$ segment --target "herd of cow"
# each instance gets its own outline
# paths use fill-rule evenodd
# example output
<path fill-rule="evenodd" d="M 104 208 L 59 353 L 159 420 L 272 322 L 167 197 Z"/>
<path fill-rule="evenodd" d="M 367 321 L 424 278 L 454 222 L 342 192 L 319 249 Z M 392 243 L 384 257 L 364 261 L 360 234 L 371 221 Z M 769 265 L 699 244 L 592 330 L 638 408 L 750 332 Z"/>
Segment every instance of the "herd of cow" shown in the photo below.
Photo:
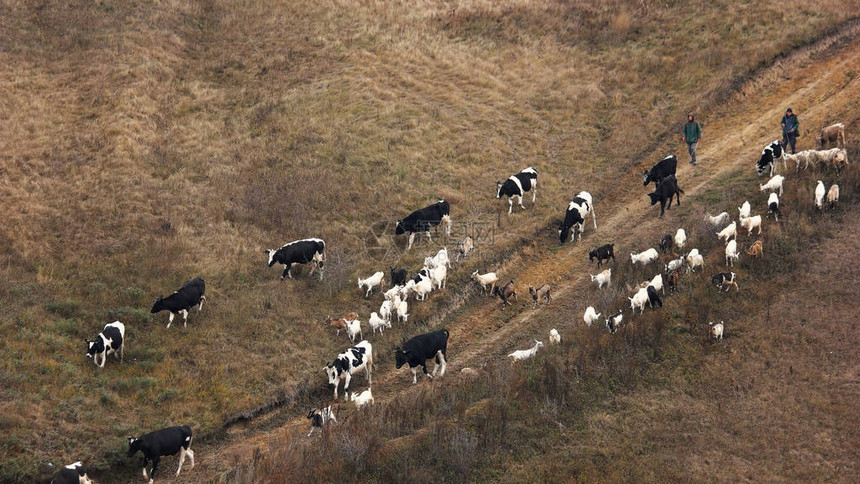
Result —
<path fill-rule="evenodd" d="M 373 332 L 391 326 L 392 317 L 405 322 L 408 298 L 425 299 L 430 291 L 444 287 L 450 260 L 445 248 L 432 257 L 426 257 L 424 268 L 413 278 L 407 278 L 405 269 L 390 268 L 392 288 L 387 291 L 379 314 L 373 312 L 369 318 Z M 685 255 L 668 254 L 674 248 L 683 249 L 687 244 L 686 232 L 680 228 L 674 236 L 668 234 L 661 239 L 659 246 L 664 258 L 662 269 L 654 278 L 640 285 L 630 300 L 633 315 L 644 312 L 645 304 L 662 307 L 661 293 L 665 295 L 664 280 L 671 290 L 676 287 L 683 267 L 689 273 L 704 268 L 704 258 L 695 247 Z M 345 397 L 360 407 L 373 401 L 370 386 L 372 382 L 373 348 L 369 340 L 362 340 L 339 355 L 323 368 L 337 400 L 339 383 L 343 381 Z M 144 456 L 143 475 L 152 483 L 161 457 L 180 453 L 178 476 L 187 455 L 193 469 L 192 432 L 189 426 L 176 426 L 155 431 L 137 438 L 129 437 L 129 458 L 140 451 Z M 408 363 L 417 384 L 417 367 L 428 377 L 445 376 L 449 331 L 441 329 L 413 337 L 394 352 L 397 370 Z M 283 264 L 281 279 L 291 278 L 294 264 L 312 264 L 310 275 L 317 269 L 322 279 L 325 260 L 325 242 L 317 237 L 289 242 L 278 249 L 262 249 L 268 258 L 267 265 Z M 764 149 L 755 167 L 760 177 L 769 167 L 772 175 L 777 160 L 795 160 L 797 168 L 830 163 L 840 169 L 848 163 L 844 144 L 835 150 L 815 150 L 789 155 L 780 141 L 774 141 Z M 681 191 L 676 176 L 677 158 L 671 154 L 643 173 L 643 187 L 655 182 L 655 190 L 648 194 L 652 206 L 660 202 L 660 217 L 670 208 L 674 197 L 679 205 Z M 440 200 L 395 222 L 395 235 L 408 234 L 407 251 L 412 245 L 416 234 L 424 234 L 431 240 L 430 230 L 441 225 L 450 236 L 450 203 Z M 204 280 L 198 277 L 187 282 L 170 296 L 156 298 L 151 313 L 169 311 L 168 329 L 176 316 L 181 314 L 186 325 L 189 311 L 195 307 L 200 311 L 206 298 Z M 558 231 L 560 242 L 581 240 L 589 213 L 596 231 L 597 227 L 592 195 L 582 190 L 569 203 Z M 123 361 L 125 326 L 119 321 L 106 324 L 96 339 L 86 340 L 87 354 L 102 369 L 109 354 Z M 515 200 L 523 209 L 522 200 L 529 190 L 535 203 L 538 173 L 530 166 L 497 185 L 497 199 L 508 197 L 510 214 Z M 727 223 L 731 217 L 724 213 L 706 218 L 715 227 L 725 226 L 716 234 L 726 242 L 726 263 L 730 268 L 738 258 L 736 222 Z M 513 281 L 497 287 L 498 277 L 493 272 L 480 275 L 476 270 L 471 276 L 484 290 L 501 299 L 503 309 L 516 294 Z M 770 191 L 766 214 L 779 222 L 779 203 L 784 177 L 777 175 L 759 189 Z M 52 482 L 58 484 L 91 482 L 81 461 L 62 468 Z M 311 431 L 337 421 L 331 405 L 310 410 Z M 756 228 L 761 235 L 761 215 L 751 216 L 749 201 L 739 207 L 739 224 L 751 235 Z M 347 332 L 351 340 L 362 334 L 357 314 L 351 313 L 330 323 Z M 614 244 L 607 244 L 589 251 L 589 261 L 597 260 L 597 267 L 615 260 Z M 820 180 L 814 194 L 817 207 L 838 201 L 839 188 L 834 184 L 827 194 Z M 738 288 L 736 272 L 719 272 L 710 279 L 721 289 Z M 347 393 L 352 375 L 363 370 L 366 374 L 368 389 L 361 393 Z M 638 254 L 631 253 L 632 264 L 648 264 L 660 260 L 659 252 L 652 248 Z M 383 272 L 357 282 L 367 298 L 375 288 L 382 286 Z M 529 287 L 535 308 L 540 300 L 551 301 L 550 286 L 543 285 L 537 288 Z M 618 331 L 623 319 L 623 310 L 618 310 L 604 319 L 611 335 Z M 515 361 L 533 357 L 544 344 L 536 339 L 534 347 L 508 354 Z M 611 283 L 611 268 L 591 277 L 600 290 Z M 466 256 L 474 245 L 470 237 L 458 244 L 458 259 Z M 589 305 L 583 318 L 588 327 L 602 315 Z M 709 323 L 714 339 L 722 339 L 725 322 Z M 762 244 L 759 239 L 746 251 L 751 256 L 762 256 Z M 555 328 L 550 333 L 550 343 L 559 343 L 562 338 Z M 434 371 L 427 372 L 427 360 L 434 360 Z M 476 370 L 464 367 L 463 374 L 475 374 Z M 146 465 L 150 460 L 153 468 L 147 473 Z"/>

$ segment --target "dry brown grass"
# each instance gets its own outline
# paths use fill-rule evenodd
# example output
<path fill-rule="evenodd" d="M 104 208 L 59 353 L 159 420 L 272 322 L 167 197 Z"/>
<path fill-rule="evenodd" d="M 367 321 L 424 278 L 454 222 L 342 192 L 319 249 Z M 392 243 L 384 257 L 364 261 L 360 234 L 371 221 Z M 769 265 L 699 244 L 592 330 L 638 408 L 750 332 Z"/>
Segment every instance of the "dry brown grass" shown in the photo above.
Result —
<path fill-rule="evenodd" d="M 538 206 L 504 220 L 494 250 L 502 253 L 551 223 L 572 193 L 585 186 L 598 196 L 615 173 L 631 167 L 647 147 L 669 152 L 675 147 L 654 139 L 676 127 L 679 112 L 704 107 L 753 67 L 843 21 L 851 10 L 842 2 L 816 1 L 807 9 L 784 9 L 780 2 L 750 5 L 700 3 L 687 10 L 638 2 L 423 2 L 258 2 L 180 2 L 159 3 L 61 2 L 4 4 L 0 9 L 0 107 L 0 192 L 4 232 L 0 237 L 0 329 L 4 333 L 0 378 L 4 458 L 0 480 L 22 480 L 47 473 L 46 463 L 62 464 L 87 456 L 88 463 L 127 476 L 131 469 L 122 455 L 125 435 L 182 421 L 203 435 L 216 431 L 227 416 L 263 403 L 316 373 L 321 363 L 343 347 L 318 325 L 326 314 L 358 309 L 364 316 L 379 305 L 359 301 L 353 277 L 379 267 L 360 250 L 368 223 L 397 217 L 441 195 L 454 204 L 454 217 L 495 221 L 494 181 L 531 164 L 542 174 Z M 330 276 L 322 284 L 305 278 L 281 285 L 256 249 L 311 235 L 324 237 L 329 243 Z M 211 296 L 201 315 L 192 314 L 188 328 L 163 328 L 165 316 L 148 315 L 150 301 L 198 274 L 206 278 Z M 81 338 L 94 336 L 105 322 L 120 318 L 128 327 L 127 363 L 98 370 L 83 357 Z M 471 461 L 450 461 L 472 438 L 461 434 L 438 459 L 456 469 L 469 468 Z M 412 316 L 420 324 L 437 310 L 432 301 Z M 388 334 L 380 347 L 389 348 L 412 327 Z M 429 248 L 421 248 L 403 261 L 411 270 Z M 454 278 L 465 279 L 465 268 L 455 271 Z M 430 436 L 449 434 L 441 427 Z"/>

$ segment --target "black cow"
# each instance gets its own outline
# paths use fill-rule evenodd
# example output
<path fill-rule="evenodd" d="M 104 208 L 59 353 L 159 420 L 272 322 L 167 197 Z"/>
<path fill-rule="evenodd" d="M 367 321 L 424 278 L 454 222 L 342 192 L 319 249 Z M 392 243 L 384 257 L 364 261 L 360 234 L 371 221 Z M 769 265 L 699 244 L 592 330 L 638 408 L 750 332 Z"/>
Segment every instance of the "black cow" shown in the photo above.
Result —
<path fill-rule="evenodd" d="M 598 262 L 597 267 L 601 267 L 603 260 L 609 261 L 610 257 L 615 261 L 614 250 L 614 244 L 608 244 L 594 249 L 589 252 L 589 259 L 591 263 L 596 258 Z"/>
<path fill-rule="evenodd" d="M 405 284 L 407 280 L 407 271 L 404 269 L 396 269 L 393 267 L 389 268 L 390 273 L 390 277 L 392 282 L 392 286 L 401 286 Z"/>
<path fill-rule="evenodd" d="M 192 440 L 192 429 L 187 426 L 174 426 L 155 431 L 136 438 L 132 436 L 128 438 L 129 443 L 128 458 L 133 456 L 139 451 L 144 455 L 143 468 L 143 474 L 145 478 L 149 477 L 149 483 L 152 484 L 161 457 L 174 455 L 180 452 L 179 465 L 176 473 L 178 477 L 187 454 L 191 463 L 191 468 L 194 468 L 194 453 L 190 448 Z M 153 465 L 147 477 L 146 465 L 148 461 L 152 461 Z"/>
<path fill-rule="evenodd" d="M 450 213 L 450 206 L 448 202 L 444 200 L 440 200 L 427 207 L 414 211 L 405 218 L 396 221 L 395 235 L 400 235 L 410 232 L 407 250 L 411 248 L 416 233 L 420 232 L 424 232 L 431 241 L 429 229 L 438 225 L 444 222 L 446 224 L 445 231 L 446 235 L 450 235 L 451 224 Z"/>
<path fill-rule="evenodd" d="M 497 200 L 503 196 L 509 197 L 509 214 L 512 212 L 513 198 L 517 196 L 519 207 L 526 209 L 522 204 L 523 197 L 526 192 L 532 191 L 533 197 L 532 201 L 535 203 L 537 179 L 538 174 L 534 168 L 529 167 L 508 178 L 504 183 L 497 181 Z"/>
<path fill-rule="evenodd" d="M 294 241 L 286 244 L 276 250 L 272 249 L 262 249 L 263 252 L 268 254 L 268 267 L 272 267 L 276 263 L 282 264 L 284 267 L 281 277 L 282 282 L 287 276 L 292 280 L 291 271 L 292 264 L 302 264 L 313 263 L 309 276 L 313 276 L 315 269 L 319 269 L 319 276 L 321 281 L 323 276 L 323 272 L 325 257 L 325 242 L 321 239 L 313 238 Z"/>
<path fill-rule="evenodd" d="M 673 248 L 674 244 L 674 239 L 671 234 L 665 234 L 661 239 L 659 246 L 662 252 L 666 253 Z"/>
<path fill-rule="evenodd" d="M 80 461 L 66 466 L 57 473 L 52 480 L 50 484 L 91 484 L 92 482 L 89 478 L 86 472 L 86 468 L 85 468 Z"/>
<path fill-rule="evenodd" d="M 103 369 L 108 354 L 113 353 L 116 357 L 122 361 L 124 354 L 124 325 L 119 321 L 106 324 L 102 332 L 93 340 L 84 340 L 87 344 L 87 357 L 91 357 L 96 365 Z M 100 356 L 101 358 L 101 363 L 98 362 Z"/>
<path fill-rule="evenodd" d="M 652 308 L 655 303 L 662 307 L 663 304 L 662 301 L 653 285 L 649 285 L 646 290 L 649 300 L 649 304 Z"/>
<path fill-rule="evenodd" d="M 449 333 L 445 328 L 437 331 L 416 336 L 406 342 L 402 345 L 402 349 L 395 349 L 396 369 L 401 368 L 404 364 L 408 363 L 413 375 L 413 384 L 417 383 L 417 367 L 420 366 L 427 377 L 431 379 L 435 377 L 438 367 L 441 366 L 440 377 L 444 375 L 447 363 L 446 358 Z M 432 374 L 428 374 L 426 366 L 426 360 L 434 358 L 434 368 Z"/>
<path fill-rule="evenodd" d="M 164 310 L 168 310 L 170 314 L 167 328 L 169 328 L 176 314 L 183 314 L 183 322 L 184 328 L 187 324 L 188 310 L 197 304 L 199 313 L 205 300 L 205 281 L 198 277 L 187 282 L 178 290 L 166 298 L 158 297 L 151 309 L 151 313 L 157 313 Z"/>
<path fill-rule="evenodd" d="M 678 187 L 676 179 L 674 175 L 669 175 L 662 180 L 657 186 L 654 192 L 647 194 L 650 198 L 652 206 L 659 201 L 661 205 L 661 210 L 660 217 L 663 217 L 665 209 L 671 208 L 673 195 L 677 197 L 677 204 L 680 205 L 680 194 L 685 192 Z M 668 207 L 666 207 L 666 202 L 668 199 Z"/>
<path fill-rule="evenodd" d="M 665 178 L 670 175 L 675 175 L 677 166 L 677 157 L 674 155 L 669 155 L 660 161 L 649 170 L 645 170 L 643 173 L 643 186 L 647 186 L 652 180 L 657 186 Z"/>

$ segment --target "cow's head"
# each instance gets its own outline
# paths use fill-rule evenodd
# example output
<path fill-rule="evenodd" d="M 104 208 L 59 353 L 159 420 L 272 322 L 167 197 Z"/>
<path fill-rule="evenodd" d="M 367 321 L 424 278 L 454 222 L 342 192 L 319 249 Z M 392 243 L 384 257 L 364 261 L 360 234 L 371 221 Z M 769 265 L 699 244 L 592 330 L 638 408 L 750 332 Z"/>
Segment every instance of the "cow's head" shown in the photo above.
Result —
<path fill-rule="evenodd" d="M 650 205 L 655 205 L 659 200 L 660 202 L 660 196 L 657 192 L 652 192 L 647 194 L 649 196 L 650 200 Z"/>
<path fill-rule="evenodd" d="M 398 369 L 408 362 L 408 350 L 404 350 L 396 349 L 395 351 L 396 369 Z"/>
<path fill-rule="evenodd" d="M 402 220 L 397 220 L 395 223 L 395 235 L 401 235 L 405 233 L 406 231 L 403 225 Z"/>
<path fill-rule="evenodd" d="M 274 257 L 276 251 L 272 249 L 262 249 L 262 252 L 266 253 L 268 256 L 268 261 L 267 263 L 268 267 L 272 267 L 275 264 Z"/>
<path fill-rule="evenodd" d="M 570 226 L 564 225 L 566 224 L 562 221 L 559 225 L 558 230 L 560 242 L 561 244 L 565 243 L 570 233 Z"/>
<path fill-rule="evenodd" d="M 643 186 L 646 186 L 651 181 L 650 178 L 650 174 L 649 170 L 645 170 L 643 173 Z"/>
<path fill-rule="evenodd" d="M 129 444 L 128 457 L 134 456 L 141 448 L 141 440 L 136 438 L 133 436 L 129 436 L 128 439 Z"/>
<path fill-rule="evenodd" d="M 163 297 L 158 297 L 155 301 L 151 309 L 151 313 L 157 313 L 165 309 L 164 306 L 163 301 Z"/>
<path fill-rule="evenodd" d="M 328 377 L 328 382 L 332 385 L 336 384 L 337 380 L 338 373 L 337 369 L 332 365 L 328 365 L 323 368 L 323 370 Z"/>
<path fill-rule="evenodd" d="M 91 358 L 95 355 L 104 352 L 105 347 L 104 342 L 101 336 L 97 336 L 94 340 L 84 340 L 87 344 L 87 351 L 86 356 Z"/>

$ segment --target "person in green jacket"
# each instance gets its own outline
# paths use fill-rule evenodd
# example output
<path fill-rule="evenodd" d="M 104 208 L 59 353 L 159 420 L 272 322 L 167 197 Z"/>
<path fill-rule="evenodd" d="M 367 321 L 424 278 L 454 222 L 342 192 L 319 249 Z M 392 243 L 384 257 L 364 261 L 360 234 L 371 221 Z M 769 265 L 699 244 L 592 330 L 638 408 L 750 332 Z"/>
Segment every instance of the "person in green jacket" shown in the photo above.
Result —
<path fill-rule="evenodd" d="M 798 135 L 799 123 L 797 116 L 792 114 L 792 109 L 788 108 L 781 121 L 781 124 L 783 132 L 783 143 L 786 148 L 790 146 L 792 154 L 795 154 L 795 147 L 797 135 Z"/>
<path fill-rule="evenodd" d="M 687 115 L 687 123 L 683 126 L 683 130 L 681 140 L 687 143 L 689 155 L 691 156 L 690 162 L 693 166 L 697 164 L 696 155 L 696 151 L 698 143 L 701 139 L 702 130 L 699 124 L 694 119 L 694 115 L 691 113 Z"/>

